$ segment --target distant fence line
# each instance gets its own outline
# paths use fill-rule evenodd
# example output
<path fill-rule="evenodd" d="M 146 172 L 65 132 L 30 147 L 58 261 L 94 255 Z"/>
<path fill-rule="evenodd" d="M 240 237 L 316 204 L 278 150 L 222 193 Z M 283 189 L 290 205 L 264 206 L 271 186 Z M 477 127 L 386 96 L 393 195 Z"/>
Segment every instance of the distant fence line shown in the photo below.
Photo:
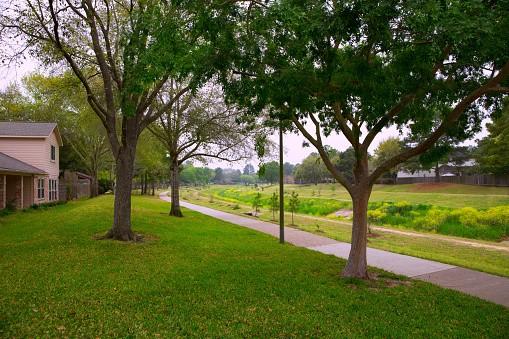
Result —
<path fill-rule="evenodd" d="M 492 186 L 496 186 L 509 187 L 509 175 L 484 175 L 481 174 L 477 175 L 453 176 L 441 176 L 439 182 L 444 183 L 465 184 L 469 185 Z M 425 183 L 435 183 L 437 179 L 433 176 L 428 177 L 412 177 L 396 178 L 396 184 L 402 184 Z"/>

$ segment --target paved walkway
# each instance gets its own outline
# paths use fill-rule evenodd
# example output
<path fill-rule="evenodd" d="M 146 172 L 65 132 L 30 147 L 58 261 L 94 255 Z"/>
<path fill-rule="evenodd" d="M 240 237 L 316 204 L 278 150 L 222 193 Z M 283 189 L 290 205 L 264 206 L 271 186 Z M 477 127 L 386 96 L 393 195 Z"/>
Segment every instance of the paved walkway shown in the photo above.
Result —
<path fill-rule="evenodd" d="M 509 279 L 489 274 L 442 263 L 381 250 L 367 248 L 367 259 L 370 266 L 379 268 L 390 272 L 433 283 L 439 286 L 456 290 L 509 307 Z M 296 229 L 285 227 L 285 240 L 294 245 L 347 259 L 350 249 L 350 244 L 338 241 Z M 279 236 L 279 226 L 274 224 L 213 209 L 181 201 L 181 206 L 221 220 L 256 230 L 277 237 Z M 159 195 L 162 200 L 170 202 L 170 198 L 164 192 Z"/>

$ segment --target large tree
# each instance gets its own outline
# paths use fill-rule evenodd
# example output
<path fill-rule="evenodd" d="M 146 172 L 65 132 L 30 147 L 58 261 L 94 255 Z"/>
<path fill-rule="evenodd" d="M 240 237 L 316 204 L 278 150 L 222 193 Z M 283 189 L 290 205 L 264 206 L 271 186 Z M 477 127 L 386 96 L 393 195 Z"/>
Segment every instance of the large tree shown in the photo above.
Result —
<path fill-rule="evenodd" d="M 171 201 L 170 216 L 182 217 L 179 201 L 179 173 L 182 169 L 182 163 L 194 159 L 205 162 L 209 159 L 216 159 L 230 162 L 248 158 L 252 147 L 252 140 L 251 136 L 252 130 L 248 130 L 246 126 L 237 122 L 241 112 L 224 104 L 221 91 L 218 87 L 211 84 L 194 93 L 185 93 L 171 105 L 166 104 L 175 97 L 175 93 L 180 93 L 187 85 L 173 80 L 169 85 L 164 87 L 159 96 L 158 102 L 162 107 L 166 107 L 155 123 L 147 128 L 163 143 L 169 155 L 171 176 Z"/>
<path fill-rule="evenodd" d="M 380 142 L 374 152 L 374 155 L 372 161 L 372 166 L 376 168 L 381 165 L 386 161 L 399 154 L 402 150 L 402 142 L 399 138 L 395 137 L 390 137 Z M 396 166 L 389 170 L 386 174 L 391 178 L 396 178 L 399 167 Z"/>
<path fill-rule="evenodd" d="M 303 159 L 302 163 L 297 165 L 294 172 L 295 180 L 299 183 L 312 183 L 316 185 L 324 181 L 324 180 L 329 174 L 320 157 L 316 152 L 309 154 L 305 159 Z"/>
<path fill-rule="evenodd" d="M 261 165 L 258 174 L 259 178 L 267 182 L 271 185 L 279 182 L 279 163 L 276 161 L 271 161 Z"/>
<path fill-rule="evenodd" d="M 381 1 L 352 1 L 344 2 L 305 0 L 281 0 L 245 8 L 245 21 L 236 26 L 237 45 L 232 49 L 229 66 L 224 68 L 223 79 L 228 99 L 248 107 L 253 115 L 265 108 L 269 110 L 274 118 L 290 120 L 317 150 L 330 173 L 348 190 L 353 203 L 353 219 L 351 249 L 347 264 L 343 271 L 343 276 L 367 278 L 366 244 L 367 240 L 367 208 L 373 185 L 381 175 L 399 164 L 428 150 L 443 137 L 476 129 L 483 117 L 497 107 L 500 96 L 508 93 L 509 57 L 509 1 L 425 1 L 403 2 L 387 0 Z M 419 142 L 386 160 L 370 171 L 368 164 L 368 149 L 380 133 L 388 126 L 396 126 L 407 134 L 419 136 Z M 341 133 L 351 145 L 355 155 L 353 177 L 349 179 L 334 167 L 324 144 L 324 137 L 333 133 Z"/>
<path fill-rule="evenodd" d="M 195 57 L 203 57 L 205 53 L 199 53 L 203 42 L 192 35 L 192 17 L 184 8 L 185 4 L 152 0 L 141 1 L 77 0 L 26 0 L 2 5 L 0 19 L 0 35 L 4 41 L 8 40 L 20 42 L 20 49 L 13 51 L 14 56 L 19 56 L 22 52 L 29 51 L 44 63 L 69 67 L 85 88 L 88 102 L 103 124 L 116 164 L 116 179 L 113 226 L 105 237 L 121 240 L 137 239 L 131 228 L 131 191 L 137 142 L 142 131 L 155 120 L 190 88 L 185 87 L 168 99 L 164 105 L 155 109 L 153 104 L 162 87 L 166 84 L 169 77 L 177 77 L 189 72 L 193 64 L 202 64 Z M 100 89 L 96 91 L 90 82 L 96 78 L 100 79 Z"/>

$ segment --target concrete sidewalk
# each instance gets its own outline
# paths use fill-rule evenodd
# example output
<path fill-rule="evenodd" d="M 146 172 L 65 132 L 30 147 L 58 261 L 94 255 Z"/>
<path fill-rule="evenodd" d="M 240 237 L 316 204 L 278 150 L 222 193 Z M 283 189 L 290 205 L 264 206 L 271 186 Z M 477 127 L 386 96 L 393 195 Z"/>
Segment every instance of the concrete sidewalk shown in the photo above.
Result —
<path fill-rule="evenodd" d="M 442 287 L 456 290 L 509 307 L 509 279 L 485 273 L 428 260 L 390 252 L 376 249 L 368 248 L 367 253 L 368 265 L 401 275 L 433 283 Z M 306 248 L 345 259 L 347 260 L 351 244 L 338 241 L 285 226 L 285 240 L 293 245 Z M 279 226 L 274 224 L 213 209 L 181 201 L 181 206 L 221 220 L 269 234 L 275 237 L 279 237 Z M 165 201 L 171 201 L 166 192 L 162 192 L 159 197 Z"/>

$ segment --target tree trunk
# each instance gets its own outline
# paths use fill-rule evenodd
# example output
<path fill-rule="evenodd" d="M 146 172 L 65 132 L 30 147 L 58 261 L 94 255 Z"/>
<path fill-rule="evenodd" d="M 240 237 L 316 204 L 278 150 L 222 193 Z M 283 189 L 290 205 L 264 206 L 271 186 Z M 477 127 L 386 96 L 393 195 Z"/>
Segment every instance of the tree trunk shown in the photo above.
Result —
<path fill-rule="evenodd" d="M 169 215 L 179 217 L 183 217 L 183 215 L 180 208 L 179 197 L 179 168 L 178 164 L 174 163 L 171 167 L 171 207 Z"/>
<path fill-rule="evenodd" d="M 440 164 L 436 163 L 435 170 L 435 183 L 439 183 L 440 181 L 439 165 Z"/>
<path fill-rule="evenodd" d="M 112 227 L 105 237 L 117 240 L 125 241 L 136 240 L 136 236 L 131 229 L 131 198 L 132 184 L 134 165 L 134 156 L 136 146 L 130 145 L 121 149 L 116 160 L 116 179 L 114 203 L 114 219 Z"/>
<path fill-rule="evenodd" d="M 97 175 L 93 175 L 91 180 L 90 197 L 94 197 L 98 196 L 98 184 Z"/>
<path fill-rule="evenodd" d="M 359 186 L 356 190 L 352 198 L 353 206 L 353 219 L 352 232 L 351 249 L 347 263 L 342 273 L 342 276 L 347 277 L 352 277 L 365 279 L 369 278 L 367 270 L 367 254 L 366 256 L 368 222 L 367 213 L 369 199 L 371 192 L 371 187 L 365 187 Z"/>

